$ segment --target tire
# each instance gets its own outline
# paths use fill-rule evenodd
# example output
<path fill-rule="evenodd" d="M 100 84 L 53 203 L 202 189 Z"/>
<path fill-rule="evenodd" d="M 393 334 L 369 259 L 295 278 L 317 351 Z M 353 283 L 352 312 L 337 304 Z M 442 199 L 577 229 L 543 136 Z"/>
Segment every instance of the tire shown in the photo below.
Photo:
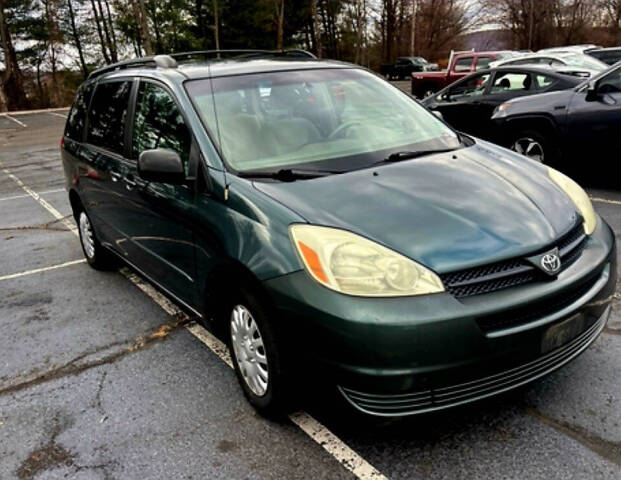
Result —
<path fill-rule="evenodd" d="M 507 147 L 516 152 L 541 163 L 551 165 L 555 164 L 558 157 L 558 151 L 553 141 L 549 137 L 534 130 L 523 130 L 512 135 Z"/>
<path fill-rule="evenodd" d="M 285 375 L 283 370 L 281 349 L 278 344 L 276 333 L 273 328 L 273 323 L 269 320 L 266 307 L 261 304 L 258 298 L 246 289 L 240 289 L 238 293 L 232 297 L 228 304 L 228 342 L 233 364 L 238 380 L 246 398 L 261 415 L 268 417 L 276 417 L 284 414 L 290 402 L 290 398 Z"/>
<path fill-rule="evenodd" d="M 84 209 L 80 208 L 76 213 L 76 220 L 78 227 L 80 241 L 84 255 L 89 265 L 95 269 L 100 270 L 110 270 L 116 268 L 116 263 L 112 253 L 103 247 L 97 238 L 91 222 L 90 218 Z"/>

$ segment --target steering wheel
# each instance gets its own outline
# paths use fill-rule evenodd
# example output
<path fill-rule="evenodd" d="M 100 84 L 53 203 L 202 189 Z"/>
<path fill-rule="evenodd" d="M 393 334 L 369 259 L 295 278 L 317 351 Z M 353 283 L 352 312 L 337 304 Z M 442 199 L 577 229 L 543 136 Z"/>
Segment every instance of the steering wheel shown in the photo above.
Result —
<path fill-rule="evenodd" d="M 361 121 L 350 121 L 344 123 L 339 126 L 328 136 L 328 140 L 332 140 L 336 138 L 338 138 L 339 134 L 346 131 L 352 127 L 356 125 L 361 125 Z"/>

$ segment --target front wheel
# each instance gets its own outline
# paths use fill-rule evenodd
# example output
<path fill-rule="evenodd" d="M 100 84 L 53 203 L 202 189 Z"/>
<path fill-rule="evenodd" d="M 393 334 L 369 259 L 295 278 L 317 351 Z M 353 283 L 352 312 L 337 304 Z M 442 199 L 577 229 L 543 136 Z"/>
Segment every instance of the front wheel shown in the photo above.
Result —
<path fill-rule="evenodd" d="M 536 131 L 530 130 L 524 130 L 514 135 L 509 144 L 510 149 L 533 160 L 543 163 L 548 164 L 552 163 L 555 158 L 555 150 L 551 141 L 545 136 Z"/>
<path fill-rule="evenodd" d="M 234 368 L 241 386 L 248 401 L 263 415 L 270 416 L 282 413 L 284 409 L 287 389 L 282 369 L 280 349 L 276 341 L 276 335 L 264 309 L 255 296 L 248 292 L 241 291 L 235 300 L 231 302 L 229 320 L 229 340 Z"/>

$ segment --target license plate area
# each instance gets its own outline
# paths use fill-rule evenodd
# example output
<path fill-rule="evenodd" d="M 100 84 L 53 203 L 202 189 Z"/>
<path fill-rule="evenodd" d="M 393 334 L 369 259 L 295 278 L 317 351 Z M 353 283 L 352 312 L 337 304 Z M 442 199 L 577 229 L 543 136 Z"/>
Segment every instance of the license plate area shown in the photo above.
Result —
<path fill-rule="evenodd" d="M 582 333 L 586 328 L 586 318 L 581 314 L 577 314 L 551 327 L 543 334 L 541 344 L 541 352 L 546 353 L 564 345 L 572 340 Z"/>

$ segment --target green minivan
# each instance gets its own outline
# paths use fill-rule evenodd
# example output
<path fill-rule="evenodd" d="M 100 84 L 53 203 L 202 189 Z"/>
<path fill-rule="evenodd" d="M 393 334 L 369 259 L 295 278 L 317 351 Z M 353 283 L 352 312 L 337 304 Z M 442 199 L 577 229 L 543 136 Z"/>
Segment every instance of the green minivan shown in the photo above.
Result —
<path fill-rule="evenodd" d="M 280 412 L 300 386 L 323 381 L 359 411 L 375 416 L 402 416 L 432 411 L 469 402 L 515 388 L 555 370 L 586 350 L 606 325 L 617 276 L 615 238 L 609 226 L 594 211 L 588 196 L 576 183 L 558 171 L 500 147 L 456 132 L 399 89 L 359 66 L 279 53 L 195 52 L 130 60 L 94 71 L 80 88 L 69 115 L 61 146 L 67 188 L 87 262 L 97 269 L 110 268 L 119 260 L 131 266 L 229 344 L 237 376 L 247 398 L 262 413 Z"/>

